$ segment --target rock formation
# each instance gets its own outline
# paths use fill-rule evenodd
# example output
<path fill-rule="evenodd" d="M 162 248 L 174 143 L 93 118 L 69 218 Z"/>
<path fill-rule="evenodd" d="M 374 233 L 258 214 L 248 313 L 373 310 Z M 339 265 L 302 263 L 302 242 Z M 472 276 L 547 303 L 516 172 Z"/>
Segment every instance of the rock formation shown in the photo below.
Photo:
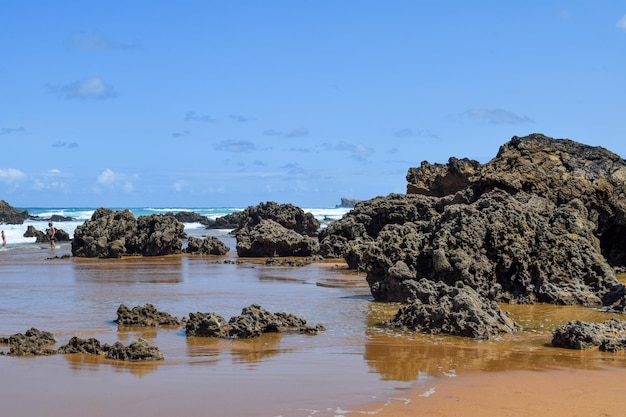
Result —
<path fill-rule="evenodd" d="M 603 323 L 597 323 L 576 321 L 572 321 L 554 330 L 553 333 L 552 345 L 558 347 L 563 347 L 573 349 L 585 350 L 597 347 L 602 351 L 614 352 L 626 350 L 626 321 L 613 318 L 608 320 Z"/>
<path fill-rule="evenodd" d="M 150 326 L 154 327 L 159 326 L 178 326 L 182 323 L 180 319 L 172 316 L 169 313 L 160 311 L 152 304 L 146 304 L 143 306 L 136 306 L 130 309 L 122 303 L 117 310 L 117 318 L 114 322 L 121 326 Z"/>
<path fill-rule="evenodd" d="M 23 224 L 24 221 L 29 218 L 28 210 L 21 211 L 13 207 L 3 200 L 0 200 L 0 224 Z"/>
<path fill-rule="evenodd" d="M 171 216 L 154 214 L 147 216 L 140 216 L 137 220 L 129 210 L 114 211 L 106 208 L 99 208 L 94 213 L 91 218 L 75 229 L 72 245 L 72 256 L 83 257 L 114 258 L 131 255 L 155 256 L 182 253 L 182 242 L 186 235 L 184 231 L 184 225 Z"/>
<path fill-rule="evenodd" d="M 190 254 L 209 255 L 223 255 L 227 254 L 231 250 L 228 246 L 216 237 L 212 236 L 209 236 L 204 238 L 194 237 L 189 237 L 187 246 L 183 252 Z"/>
<path fill-rule="evenodd" d="M 460 281 L 486 299 L 503 302 L 546 302 L 560 304 L 604 305 L 611 310 L 625 312 L 625 287 L 617 282 L 612 268 L 626 264 L 626 162 L 617 155 L 603 148 L 584 145 L 567 139 L 552 139 L 537 133 L 523 138 L 515 137 L 501 147 L 496 157 L 484 165 L 467 159 L 450 158 L 447 164 L 422 163 L 420 167 L 409 169 L 407 176 L 407 194 L 393 194 L 357 203 L 349 213 L 320 232 L 320 253 L 326 257 L 344 257 L 350 266 L 365 271 L 374 298 L 383 301 L 413 302 L 417 297 L 422 279 L 453 286 Z"/>
<path fill-rule="evenodd" d="M 243 211 L 240 226 L 235 232 L 237 242 L 236 247 L 238 255 L 242 257 L 306 256 L 311 256 L 318 251 L 317 233 L 320 226 L 319 221 L 310 213 L 306 213 L 301 209 L 290 204 L 278 204 L 273 201 L 252 206 Z"/>
<path fill-rule="evenodd" d="M 287 332 L 314 333 L 324 330 L 323 325 L 309 326 L 305 320 L 294 315 L 282 312 L 273 313 L 261 308 L 257 303 L 242 309 L 241 315 L 232 317 L 228 322 L 222 317 L 214 313 L 190 313 L 185 326 L 187 336 L 197 336 L 227 338 L 251 338 L 259 336 L 264 333 Z"/>

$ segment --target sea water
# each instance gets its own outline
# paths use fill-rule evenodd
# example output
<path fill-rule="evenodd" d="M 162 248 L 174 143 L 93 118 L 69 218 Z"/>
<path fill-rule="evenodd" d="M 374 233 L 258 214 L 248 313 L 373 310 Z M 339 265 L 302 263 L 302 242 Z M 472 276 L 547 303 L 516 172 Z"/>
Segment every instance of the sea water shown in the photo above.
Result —
<path fill-rule="evenodd" d="M 27 210 L 31 218 L 27 219 L 23 224 L 0 224 L 0 229 L 4 230 L 7 240 L 7 249 L 29 247 L 38 248 L 42 244 L 35 244 L 36 239 L 32 237 L 23 237 L 27 229 L 31 225 L 37 230 L 44 232 L 49 228 L 48 224 L 51 217 L 55 215 L 72 219 L 67 221 L 54 222 L 55 227 L 68 233 L 72 239 L 76 227 L 90 219 L 96 209 L 82 207 L 52 208 L 28 207 L 26 208 L 17 208 L 21 211 Z M 171 207 L 142 207 L 129 209 L 135 217 L 154 214 L 176 213 L 185 211 L 194 212 L 204 216 L 211 220 L 233 213 L 242 211 L 246 208 L 236 207 L 219 207 L 197 208 Z M 351 209 L 347 208 L 303 208 L 305 212 L 311 213 L 320 223 L 322 228 L 327 226 L 331 222 L 339 219 Z M 184 223 L 185 231 L 189 236 L 210 235 L 221 235 L 224 231 L 219 232 L 213 231 L 200 223 Z M 123 210 L 120 208 L 112 208 L 112 210 Z"/>

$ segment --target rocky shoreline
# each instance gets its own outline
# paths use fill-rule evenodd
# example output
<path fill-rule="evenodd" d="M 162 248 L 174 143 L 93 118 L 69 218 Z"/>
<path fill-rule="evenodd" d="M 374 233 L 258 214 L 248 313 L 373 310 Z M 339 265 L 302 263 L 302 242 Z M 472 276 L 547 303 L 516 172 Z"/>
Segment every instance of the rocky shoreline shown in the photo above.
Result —
<path fill-rule="evenodd" d="M 615 270 L 626 268 L 626 160 L 603 148 L 585 145 L 568 139 L 553 139 L 538 133 L 523 137 L 514 137 L 500 148 L 495 158 L 485 164 L 467 159 L 450 158 L 447 164 L 432 164 L 425 162 L 407 172 L 407 194 L 392 194 L 354 203 L 354 208 L 340 219 L 323 228 L 312 215 L 293 205 L 265 202 L 217 220 L 214 224 L 230 225 L 236 238 L 236 251 L 239 258 L 343 258 L 350 268 L 364 272 L 373 297 L 376 301 L 398 302 L 404 305 L 393 320 L 381 325 L 437 334 L 441 333 L 485 339 L 497 334 L 516 332 L 521 328 L 504 314 L 497 303 L 548 303 L 562 305 L 582 305 L 620 313 L 626 313 L 626 287 L 617 281 Z M 127 256 L 157 256 L 173 254 L 206 255 L 223 255 L 231 249 L 214 237 L 187 239 L 181 220 L 203 221 L 190 213 L 143 216 L 136 218 L 128 210 L 116 211 L 100 207 L 90 219 L 76 229 L 72 243 L 72 257 L 117 258 Z M 624 349 L 625 342 L 616 337 L 605 343 L 583 343 L 576 341 L 587 337 L 597 341 L 596 333 L 610 334 L 617 324 L 605 323 L 606 329 L 574 323 L 566 329 L 555 329 L 554 346 L 582 349 L 597 345 L 610 352 Z M 203 318 L 220 327 L 224 320 L 217 317 Z"/>

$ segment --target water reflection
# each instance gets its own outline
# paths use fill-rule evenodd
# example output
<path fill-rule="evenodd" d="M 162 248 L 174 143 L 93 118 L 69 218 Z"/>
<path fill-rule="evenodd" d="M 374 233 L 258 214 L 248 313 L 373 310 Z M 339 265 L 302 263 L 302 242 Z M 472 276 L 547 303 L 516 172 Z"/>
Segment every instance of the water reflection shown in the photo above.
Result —
<path fill-rule="evenodd" d="M 283 347 L 279 347 L 282 339 L 282 334 L 278 333 L 265 333 L 258 337 L 247 339 L 222 339 L 210 337 L 186 337 L 187 353 L 188 357 L 216 357 L 225 352 L 232 357 L 232 362 L 236 364 L 243 363 L 250 365 L 261 362 L 268 358 L 284 353 L 295 351 L 295 348 Z"/>
<path fill-rule="evenodd" d="M 167 283 L 171 284 L 182 282 L 187 266 L 188 258 L 176 255 L 146 258 L 140 257 L 132 257 L 120 259 L 73 259 L 74 278 L 78 282 L 109 283 L 158 283 Z"/>
<path fill-rule="evenodd" d="M 73 371 L 100 371 L 102 366 L 111 366 L 117 372 L 127 372 L 139 377 L 143 377 L 156 371 L 159 366 L 163 364 L 163 361 L 150 361 L 130 362 L 106 359 L 104 356 L 91 354 L 68 354 L 64 355 Z"/>

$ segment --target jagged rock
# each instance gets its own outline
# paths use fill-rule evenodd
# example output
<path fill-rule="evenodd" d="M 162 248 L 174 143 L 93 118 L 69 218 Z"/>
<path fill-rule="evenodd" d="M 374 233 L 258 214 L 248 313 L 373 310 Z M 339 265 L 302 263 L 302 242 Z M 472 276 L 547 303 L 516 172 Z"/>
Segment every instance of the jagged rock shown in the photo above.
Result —
<path fill-rule="evenodd" d="M 320 224 L 318 220 L 311 214 L 291 204 L 280 204 L 271 202 L 261 203 L 256 206 L 250 206 L 244 210 L 241 216 L 243 220 L 237 232 L 244 228 L 251 229 L 258 225 L 264 220 L 271 220 L 290 230 L 294 231 L 299 234 L 312 237 L 317 235 Z"/>
<path fill-rule="evenodd" d="M 208 236 L 203 239 L 198 237 L 189 237 L 187 246 L 184 252 L 190 254 L 217 255 L 223 255 L 227 254 L 231 250 L 228 246 L 216 237 L 212 236 Z"/>
<path fill-rule="evenodd" d="M 24 221 L 29 218 L 28 210 L 21 211 L 13 207 L 4 200 L 0 200 L 0 224 L 23 224 Z"/>
<path fill-rule="evenodd" d="M 318 251 L 319 245 L 317 239 L 299 233 L 293 230 L 289 229 L 274 221 L 270 220 L 261 220 L 257 225 L 249 227 L 245 227 L 237 231 L 236 238 L 237 239 L 236 248 L 238 255 L 242 257 L 310 256 L 314 254 Z"/>
<path fill-rule="evenodd" d="M 235 229 L 239 228 L 243 224 L 244 220 L 248 215 L 242 211 L 240 211 L 216 218 L 214 222 L 207 226 L 207 228 L 212 229 Z"/>
<path fill-rule="evenodd" d="M 181 211 L 174 214 L 168 213 L 178 220 L 179 222 L 184 223 L 199 223 L 207 226 L 211 225 L 212 221 L 207 217 L 198 213 L 190 211 Z"/>
<path fill-rule="evenodd" d="M 8 344 L 10 348 L 9 355 L 17 356 L 36 355 L 51 355 L 56 354 L 56 350 L 49 347 L 57 342 L 51 332 L 42 331 L 35 328 L 31 328 L 24 333 L 18 333 L 6 338 L 0 339 L 0 343 Z"/>
<path fill-rule="evenodd" d="M 49 230 L 51 229 L 46 229 L 46 232 L 38 231 L 34 226 L 30 225 L 27 228 L 27 229 L 23 235 L 23 237 L 36 237 L 36 243 L 45 243 L 49 242 Z M 55 241 L 70 241 L 71 239 L 70 235 L 66 231 L 57 228 L 55 234 Z"/>
<path fill-rule="evenodd" d="M 512 333 L 522 329 L 503 312 L 495 301 L 489 301 L 482 297 L 474 290 L 460 282 L 453 287 L 443 283 L 422 279 L 413 286 L 412 302 L 407 306 L 400 308 L 395 317 L 383 324 L 393 327 L 399 327 L 434 334 L 442 333 L 475 338 L 476 339 L 487 339 L 492 335 L 500 333 Z"/>
<path fill-rule="evenodd" d="M 337 208 L 353 208 L 360 200 L 352 198 L 341 197 L 341 202 L 340 204 L 335 206 Z"/>
<path fill-rule="evenodd" d="M 128 346 L 124 346 L 121 342 L 117 342 L 111 345 L 106 355 L 106 359 L 112 359 L 126 361 L 149 361 L 164 360 L 164 355 L 160 351 L 156 345 L 142 338 L 139 338 L 132 342 Z"/>
<path fill-rule="evenodd" d="M 308 326 L 306 320 L 287 313 L 273 313 L 261 308 L 257 303 L 244 308 L 241 315 L 232 317 L 228 322 L 222 317 L 213 313 L 190 313 L 189 318 L 185 326 L 187 336 L 198 336 L 228 338 L 250 338 L 259 336 L 264 333 L 275 332 L 285 332 L 316 333 L 325 329 L 322 325 Z"/>
<path fill-rule="evenodd" d="M 84 339 L 74 336 L 68 342 L 68 343 L 62 346 L 58 350 L 58 354 L 74 354 L 78 353 L 83 354 L 94 354 L 98 355 L 106 352 L 111 348 L 107 345 L 102 345 L 98 340 L 94 338 Z"/>
<path fill-rule="evenodd" d="M 155 256 L 182 253 L 182 241 L 186 236 L 184 229 L 184 225 L 171 216 L 154 214 L 149 216 L 140 216 L 137 220 L 129 210 L 113 211 L 106 208 L 99 208 L 94 213 L 91 218 L 75 229 L 72 245 L 72 256 L 83 257 L 116 258 L 128 255 Z"/>
<path fill-rule="evenodd" d="M 614 352 L 626 349 L 626 321 L 613 318 L 601 323 L 572 321 L 554 330 L 553 333 L 552 346 L 583 350 L 592 348 L 598 346 L 600 350 Z"/>
<path fill-rule="evenodd" d="M 472 160 L 451 158 L 447 164 L 422 163 L 422 167 L 409 169 L 407 195 L 394 194 L 360 202 L 349 213 L 320 232 L 320 253 L 326 257 L 344 256 L 350 267 L 365 270 L 372 293 L 377 300 L 407 302 L 415 282 L 423 278 L 435 281 L 440 280 L 450 285 L 460 280 L 483 296 L 496 301 L 545 302 L 561 304 L 608 305 L 615 311 L 626 311 L 625 290 L 616 280 L 612 267 L 626 264 L 626 161 L 603 148 L 587 146 L 570 140 L 550 138 L 535 134 L 522 138 L 516 137 L 501 147 L 496 157 L 485 165 Z"/>
<path fill-rule="evenodd" d="M 136 306 L 130 309 L 122 303 L 117 310 L 117 318 L 115 321 L 118 325 L 125 326 L 131 326 L 135 325 L 142 326 L 177 326 L 181 324 L 181 319 L 171 316 L 169 313 L 160 311 L 152 304 L 146 304 L 143 306 Z"/>

